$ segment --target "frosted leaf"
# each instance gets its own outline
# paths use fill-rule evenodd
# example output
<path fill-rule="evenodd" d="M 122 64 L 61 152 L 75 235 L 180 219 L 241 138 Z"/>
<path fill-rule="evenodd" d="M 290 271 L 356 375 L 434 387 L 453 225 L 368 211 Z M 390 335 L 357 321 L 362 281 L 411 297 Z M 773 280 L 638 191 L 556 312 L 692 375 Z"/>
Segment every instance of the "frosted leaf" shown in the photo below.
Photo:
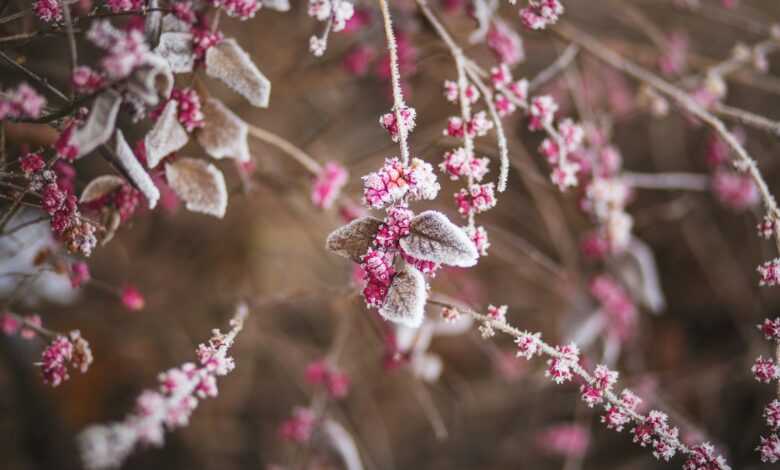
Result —
<path fill-rule="evenodd" d="M 238 44 L 233 38 L 227 39 L 208 49 L 205 62 L 207 75 L 221 80 L 229 87 L 246 98 L 253 105 L 259 107 L 268 107 L 271 88 L 271 83 L 256 67 L 249 56 Z"/>
<path fill-rule="evenodd" d="M 248 162 L 251 158 L 248 143 L 248 125 L 220 101 L 209 97 L 203 104 L 204 127 L 197 131 L 196 137 L 199 143 L 210 156 L 217 159 L 228 158 L 233 158 L 241 162 Z"/>
<path fill-rule="evenodd" d="M 148 206 L 151 210 L 155 207 L 160 197 L 159 190 L 147 172 L 138 160 L 122 134 L 121 130 L 117 130 L 116 137 L 117 142 L 116 153 L 118 157 L 120 165 L 127 173 L 130 179 L 141 192 L 148 201 Z"/>
<path fill-rule="evenodd" d="M 137 101 L 141 101 L 149 106 L 154 106 L 158 104 L 160 95 L 166 99 L 169 97 L 173 88 L 174 80 L 173 75 L 167 61 L 158 54 L 148 53 L 145 58 L 145 63 L 134 72 L 128 81 L 127 86 L 127 90 L 137 98 Z"/>
<path fill-rule="evenodd" d="M 194 66 L 194 59 L 192 39 L 192 34 L 185 32 L 165 32 L 161 34 L 159 42 L 155 52 L 165 59 L 173 73 L 187 73 L 192 71 Z"/>
<path fill-rule="evenodd" d="M 290 11 L 290 5 L 289 0 L 263 0 L 262 3 L 263 7 L 282 12 Z"/>
<path fill-rule="evenodd" d="M 183 33 L 187 33 L 191 31 L 191 26 L 174 15 L 169 13 L 165 15 L 162 19 L 162 31 L 165 33 L 172 32 Z"/>
<path fill-rule="evenodd" d="M 361 257 L 366 254 L 382 222 L 381 220 L 370 216 L 366 216 L 354 220 L 332 232 L 328 237 L 326 241 L 326 249 L 341 256 L 349 258 L 356 262 L 360 262 Z"/>
<path fill-rule="evenodd" d="M 81 157 L 108 141 L 114 130 L 116 120 L 122 99 L 119 93 L 112 89 L 108 89 L 100 94 L 95 100 L 85 124 L 74 131 L 70 143 L 74 145 L 78 148 L 78 157 Z"/>
<path fill-rule="evenodd" d="M 625 251 L 618 259 L 618 268 L 622 275 L 621 277 L 631 292 L 632 296 L 636 298 L 653 313 L 660 313 L 665 307 L 665 297 L 661 289 L 658 271 L 653 251 L 648 245 L 636 237 L 632 237 Z"/>
<path fill-rule="evenodd" d="M 125 184 L 125 180 L 119 176 L 113 175 L 102 175 L 89 182 L 82 192 L 79 201 L 81 203 L 88 203 L 99 199 L 116 190 Z"/>
<path fill-rule="evenodd" d="M 159 11 L 160 5 L 159 0 L 150 0 L 147 5 L 149 9 L 146 15 L 144 27 L 144 32 L 148 43 L 153 47 L 157 44 L 160 36 L 162 15 L 162 11 Z"/>
<path fill-rule="evenodd" d="M 213 165 L 202 160 L 187 158 L 180 158 L 174 162 L 165 165 L 165 172 L 168 183 L 180 199 L 185 201 L 187 210 L 198 212 L 222 218 L 226 212 L 228 197 L 225 181 L 222 172 Z"/>
<path fill-rule="evenodd" d="M 407 264 L 393 279 L 383 305 L 379 310 L 380 315 L 387 320 L 415 328 L 420 326 L 424 318 L 424 311 L 427 298 L 426 283 L 421 272 L 412 266 Z"/>
<path fill-rule="evenodd" d="M 147 156 L 147 164 L 149 168 L 153 168 L 157 166 L 161 160 L 171 153 L 180 149 L 187 144 L 189 137 L 186 131 L 178 119 L 178 103 L 174 100 L 170 100 L 166 105 L 154 126 L 147 134 L 144 139 Z"/>
<path fill-rule="evenodd" d="M 363 470 L 362 462 L 353 438 L 345 428 L 337 422 L 331 419 L 327 419 L 323 424 L 323 428 L 324 434 L 327 438 L 328 442 L 333 449 L 341 458 L 344 464 L 345 470 Z"/>
<path fill-rule="evenodd" d="M 473 266 L 477 263 L 478 253 L 473 243 L 463 230 L 448 220 L 446 216 L 436 211 L 425 211 L 414 217 L 410 224 L 410 234 L 400 240 L 401 249 L 413 257 L 421 260 L 461 267 Z"/>

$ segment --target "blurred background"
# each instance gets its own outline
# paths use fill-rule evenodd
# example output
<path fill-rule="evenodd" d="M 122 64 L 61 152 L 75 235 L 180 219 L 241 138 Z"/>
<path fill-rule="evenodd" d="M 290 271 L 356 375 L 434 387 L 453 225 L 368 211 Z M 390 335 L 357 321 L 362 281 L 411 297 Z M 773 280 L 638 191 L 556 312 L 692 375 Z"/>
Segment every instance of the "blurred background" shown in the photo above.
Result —
<path fill-rule="evenodd" d="M 80 329 L 96 356 L 91 369 L 54 389 L 42 384 L 36 366 L 42 344 L 9 337 L 0 339 L 0 467 L 11 470 L 80 468 L 74 436 L 89 424 L 122 419 L 143 389 L 155 387 L 158 372 L 195 359 L 194 350 L 216 327 L 225 328 L 237 299 L 249 299 L 252 313 L 232 352 L 237 370 L 219 381 L 220 397 L 202 401 L 189 426 L 168 435 L 165 447 L 136 452 L 123 468 L 166 469 L 229 469 L 304 468 L 300 446 L 281 439 L 278 428 L 296 406 L 308 406 L 316 389 L 304 382 L 305 365 L 336 351 L 338 365 L 351 379 L 350 394 L 326 409 L 352 435 L 366 469 L 647 469 L 668 467 L 631 442 L 629 434 L 605 430 L 597 414 L 580 402 L 577 384 L 557 386 L 544 377 L 544 360 L 516 361 L 510 337 L 481 338 L 477 329 L 435 337 L 429 350 L 440 357 L 444 368 L 435 383 L 422 380 L 405 367 L 387 366 L 386 329 L 355 292 L 351 263 L 324 251 L 324 237 L 342 223 L 337 210 L 322 211 L 311 205 L 311 177 L 296 162 L 272 147 L 253 140 L 251 148 L 256 168 L 247 187 L 230 163 L 220 162 L 232 193 L 224 221 L 176 209 L 142 213 L 88 260 L 95 280 L 62 305 L 45 299 L 13 299 L 16 312 L 38 313 L 53 330 Z M 754 380 L 749 370 L 756 356 L 772 352 L 755 325 L 776 314 L 779 300 L 773 289 L 759 289 L 755 266 L 774 256 L 772 244 L 756 238 L 759 208 L 729 209 L 707 188 L 702 191 L 635 190 L 628 210 L 635 220 L 635 235 L 651 249 L 666 306 L 658 313 L 640 306 L 631 335 L 620 343 L 616 364 L 622 380 L 653 407 L 667 411 L 687 441 L 710 440 L 736 469 L 763 468 L 754 449 L 765 430 L 761 412 L 775 390 Z M 307 16 L 304 2 L 294 1 L 290 13 L 262 10 L 249 22 L 222 18 L 226 35 L 235 36 L 274 85 L 269 109 L 255 110 L 215 81 L 206 86 L 247 121 L 290 140 L 320 162 L 340 161 L 350 172 L 345 194 L 359 200 L 361 177 L 398 151 L 376 119 L 390 108 L 388 84 L 382 72 L 384 37 L 375 3 L 357 3 L 368 24 L 354 32 L 332 35 L 328 51 L 320 60 L 307 53 L 308 39 L 320 26 Z M 587 283 L 606 268 L 580 255 L 580 240 L 594 225 L 579 209 L 580 191 L 559 192 L 547 181 L 548 166 L 537 150 L 542 137 L 517 116 L 505 121 L 512 159 L 509 187 L 494 210 L 478 218 L 491 234 L 491 253 L 476 268 L 441 270 L 432 287 L 484 312 L 488 304 L 508 306 L 508 321 L 556 343 L 578 336 L 597 307 Z M 666 51 L 651 36 L 686 40 L 686 69 L 669 80 L 679 81 L 729 57 L 736 43 L 755 44 L 767 38 L 769 25 L 780 19 L 780 5 L 764 0 L 743 0 L 734 11 L 708 0 L 695 10 L 671 1 L 565 0 L 565 19 L 652 70 Z M 628 172 L 685 172 L 707 176 L 711 132 L 675 109 L 657 118 L 638 105 L 638 85 L 580 52 L 570 69 L 544 86 L 561 101 L 565 114 L 606 124 Z M 391 2 L 398 28 L 413 44 L 404 77 L 409 102 L 417 111 L 417 128 L 411 137 L 412 153 L 436 165 L 451 144 L 441 133 L 454 108 L 442 98 L 441 83 L 456 76 L 450 55 L 409 0 Z M 780 81 L 777 57 L 770 55 L 767 74 L 747 66 L 728 76 L 728 103 L 773 119 L 780 119 Z M 522 29 L 514 6 L 500 6 L 505 19 L 523 35 L 527 60 L 515 68 L 515 76 L 535 77 L 568 46 L 552 33 Z M 63 43 L 47 39 L 15 47 L 32 70 L 47 69 L 64 80 L 67 69 Z M 745 142 L 774 191 L 779 188 L 776 136 L 745 127 Z M 474 26 L 463 1 L 447 0 L 431 5 L 463 45 Z M 139 288 L 147 303 L 142 311 L 128 312 L 108 288 L 129 283 Z M 441 176 L 441 198 L 415 208 L 435 207 L 455 220 L 458 216 L 450 195 L 460 187 Z M 338 457 L 315 445 L 307 461 L 310 468 L 344 468 Z M 344 62 L 357 47 L 367 47 L 374 55 L 363 75 Z M 78 186 L 108 170 L 101 162 L 79 161 Z M 604 340 L 595 337 L 582 349 L 589 364 L 597 364 L 605 353 Z M 469 55 L 488 68 L 496 62 L 484 44 L 466 48 Z M 569 96 L 572 83 L 591 114 L 581 117 Z M 480 139 L 477 150 L 495 160 L 497 152 L 493 139 Z M 554 448 L 549 432 L 569 442 L 563 454 Z M 196 145 L 179 154 L 200 157 Z M 436 319 L 441 309 L 428 305 L 428 316 Z"/>

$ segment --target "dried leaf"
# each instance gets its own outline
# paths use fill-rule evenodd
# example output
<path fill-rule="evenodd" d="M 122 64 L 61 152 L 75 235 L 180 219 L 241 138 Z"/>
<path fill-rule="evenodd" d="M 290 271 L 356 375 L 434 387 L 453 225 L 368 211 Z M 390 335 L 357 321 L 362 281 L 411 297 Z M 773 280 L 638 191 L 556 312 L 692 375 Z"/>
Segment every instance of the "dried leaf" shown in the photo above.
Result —
<path fill-rule="evenodd" d="M 271 88 L 271 83 L 257 68 L 251 60 L 249 56 L 238 44 L 233 38 L 227 39 L 208 49 L 205 62 L 207 75 L 220 79 L 229 87 L 246 98 L 253 105 L 259 107 L 268 107 Z"/>
<path fill-rule="evenodd" d="M 116 190 L 125 184 L 125 180 L 119 176 L 113 175 L 102 175 L 92 180 L 84 189 L 81 194 L 79 201 L 81 203 L 88 203 L 99 199 Z"/>
<path fill-rule="evenodd" d="M 157 166 L 161 160 L 171 153 L 180 149 L 187 144 L 189 137 L 185 129 L 180 123 L 178 119 L 178 105 L 176 100 L 170 100 L 166 105 L 154 126 L 147 134 L 144 139 L 147 156 L 147 164 L 149 168 L 153 168 Z"/>
<path fill-rule="evenodd" d="M 148 202 L 148 206 L 151 210 L 155 207 L 160 196 L 159 190 L 152 180 L 150 176 L 138 160 L 122 134 L 121 130 L 117 130 L 116 135 L 117 144 L 116 151 L 120 164 L 125 170 L 131 180 L 146 198 Z"/>
<path fill-rule="evenodd" d="M 166 33 L 168 32 L 189 33 L 192 29 L 190 25 L 184 21 L 180 19 L 173 14 L 166 14 L 162 20 L 162 32 Z"/>
<path fill-rule="evenodd" d="M 328 237 L 326 241 L 326 249 L 344 257 L 350 258 L 356 262 L 360 262 L 360 258 L 365 255 L 372 242 L 374 237 L 382 223 L 379 219 L 370 216 L 366 216 L 354 220 L 332 232 Z"/>
<path fill-rule="evenodd" d="M 423 322 L 425 306 L 427 298 L 426 283 L 421 272 L 412 266 L 407 264 L 393 279 L 383 305 L 378 312 L 387 320 L 415 328 L 420 326 Z"/>
<path fill-rule="evenodd" d="M 108 141 L 114 131 L 116 120 L 122 99 L 119 93 L 112 89 L 108 89 L 100 94 L 95 100 L 89 114 L 86 123 L 81 127 L 75 130 L 70 142 L 78 147 L 78 157 L 82 157 L 101 145 Z"/>
<path fill-rule="evenodd" d="M 445 215 L 435 211 L 425 211 L 413 218 L 410 224 L 410 234 L 400 240 L 401 248 L 407 253 L 417 259 L 461 267 L 473 266 L 477 263 L 478 253 L 473 243 L 464 231 L 449 221 Z"/>
<path fill-rule="evenodd" d="M 161 96 L 166 99 L 169 97 L 173 88 L 174 80 L 170 67 L 165 59 L 158 54 L 150 53 L 145 56 L 145 63 L 134 71 L 126 85 L 127 91 L 133 95 L 136 102 L 141 102 L 148 106 L 156 106 L 159 102 L 159 97 Z"/>
<path fill-rule="evenodd" d="M 167 61 L 170 68 L 173 73 L 188 73 L 192 71 L 194 66 L 194 58 L 192 40 L 192 34 L 185 32 L 163 32 L 160 37 L 159 43 L 154 51 Z"/>
<path fill-rule="evenodd" d="M 208 214 L 220 218 L 224 216 L 227 207 L 228 195 L 223 174 L 213 165 L 202 160 L 187 158 L 182 158 L 165 165 L 165 172 L 168 183 L 174 191 L 186 204 L 187 210 Z"/>
<path fill-rule="evenodd" d="M 197 131 L 197 140 L 210 156 L 217 159 L 228 158 L 233 158 L 241 162 L 246 162 L 251 159 L 248 143 L 248 125 L 217 99 L 209 98 L 204 101 L 202 110 L 204 115 L 204 127 Z"/>

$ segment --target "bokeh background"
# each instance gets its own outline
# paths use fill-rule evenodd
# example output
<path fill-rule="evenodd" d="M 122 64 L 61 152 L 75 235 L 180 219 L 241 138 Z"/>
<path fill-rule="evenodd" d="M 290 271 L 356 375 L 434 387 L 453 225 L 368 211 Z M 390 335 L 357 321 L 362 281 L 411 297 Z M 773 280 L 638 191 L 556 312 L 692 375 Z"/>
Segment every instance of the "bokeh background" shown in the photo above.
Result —
<path fill-rule="evenodd" d="M 597 414 L 581 405 L 575 385 L 556 386 L 543 377 L 544 361 L 514 362 L 509 338 L 480 339 L 478 331 L 435 339 L 431 349 L 443 358 L 444 370 L 438 383 L 422 383 L 403 368 L 387 371 L 383 366 L 384 345 L 373 319 L 351 286 L 351 265 L 323 250 L 324 237 L 341 223 L 337 212 L 317 210 L 310 202 L 310 177 L 297 163 L 271 146 L 251 143 L 257 168 L 248 192 L 229 163 L 221 162 L 232 190 L 227 217 L 218 220 L 184 211 L 143 213 L 89 260 L 94 278 L 108 286 L 137 285 L 147 300 L 143 311 L 127 312 L 107 288 L 88 284 L 70 305 L 16 303 L 16 311 L 40 313 L 45 323 L 59 330 L 79 329 L 90 341 L 96 358 L 91 370 L 52 390 L 42 384 L 35 366 L 42 344 L 0 337 L 0 467 L 11 470 L 80 468 L 74 438 L 87 424 L 122 419 L 142 389 L 155 386 L 157 373 L 194 358 L 194 349 L 216 327 L 225 327 L 237 299 L 248 299 L 253 313 L 233 350 L 238 368 L 219 382 L 220 397 L 202 402 L 188 427 L 168 435 L 165 448 L 137 451 L 124 468 L 165 469 L 261 469 L 295 462 L 301 449 L 280 439 L 277 428 L 295 406 L 308 404 L 314 390 L 302 380 L 306 364 L 323 356 L 340 340 L 339 364 L 353 379 L 349 397 L 328 409 L 353 435 L 367 469 L 646 469 L 667 467 L 621 434 L 603 429 Z M 755 382 L 749 370 L 755 356 L 771 352 L 754 325 L 778 311 L 778 296 L 770 289 L 758 289 L 755 265 L 774 256 L 772 246 L 754 235 L 758 211 L 735 212 L 720 205 L 710 192 L 637 191 L 629 210 L 636 220 L 635 233 L 653 249 L 667 306 L 659 315 L 642 311 L 637 336 L 621 349 L 621 383 L 631 386 L 653 406 L 668 412 L 684 434 L 712 441 L 736 468 L 762 468 L 754 449 L 764 428 L 760 413 L 775 389 Z M 265 10 L 248 22 L 224 20 L 223 29 L 237 38 L 274 85 L 269 109 L 252 109 L 214 81 L 208 88 L 249 122 L 287 138 L 321 162 L 336 160 L 347 166 L 351 177 L 345 193 L 358 199 L 361 176 L 398 151 L 376 121 L 390 106 L 387 82 L 372 72 L 358 78 L 344 69 L 342 58 L 355 45 L 369 45 L 382 55 L 383 35 L 375 4 L 363 4 L 373 17 L 369 27 L 354 34 L 334 34 L 327 55 L 318 60 L 307 53 L 308 38 L 318 26 L 306 14 L 304 2 L 294 1 L 288 14 Z M 548 183 L 546 163 L 535 152 L 541 138 L 515 117 L 506 123 L 513 163 L 509 188 L 495 209 L 480 218 L 492 234 L 492 254 L 473 269 L 443 271 L 433 286 L 482 310 L 490 303 L 509 305 L 509 322 L 558 342 L 570 337 L 594 309 L 586 284 L 599 267 L 579 256 L 579 239 L 592 225 L 579 211 L 577 191 L 561 195 Z M 728 57 L 736 42 L 752 44 L 767 38 L 761 27 L 780 20 L 780 6 L 765 0 L 743 0 L 733 17 L 751 19 L 723 21 L 718 1 L 701 0 L 705 8 L 690 13 L 668 1 L 565 0 L 566 19 L 648 67 L 654 67 L 660 51 L 634 23 L 637 11 L 662 33 L 686 32 L 690 42 L 690 74 Z M 656 119 L 636 106 L 637 85 L 581 54 L 574 64 L 591 92 L 589 104 L 597 118 L 609 120 L 626 169 L 638 172 L 707 172 L 705 161 L 708 131 L 677 112 Z M 414 70 L 406 76 L 409 103 L 418 110 L 418 126 L 411 138 L 413 153 L 435 164 L 451 144 L 440 133 L 453 109 L 441 96 L 441 81 L 455 76 L 449 54 L 409 1 L 392 1 L 398 27 L 410 34 L 417 52 Z M 770 72 L 761 75 L 748 67 L 729 78 L 729 103 L 777 120 L 780 89 L 777 60 L 770 55 Z M 550 426 L 575 422 L 589 430 L 590 442 L 584 459 L 563 459 L 540 448 L 539 435 Z M 533 77 L 567 46 L 551 33 L 523 32 L 527 58 L 515 75 Z M 66 75 L 65 44 L 47 39 L 15 48 L 33 70 L 47 70 L 57 79 Z M 772 189 L 780 190 L 777 137 L 747 128 L 747 149 L 756 157 Z M 473 26 L 459 5 L 449 14 L 436 2 L 433 6 L 462 43 Z M 457 219 L 450 197 L 457 187 L 443 179 L 441 197 L 430 205 Z M 108 170 L 101 162 L 79 162 L 79 183 Z M 566 104 L 569 84 L 563 76 L 546 87 Z M 495 61 L 484 46 L 473 46 L 467 52 L 487 67 Z M 341 468 L 337 458 L 316 457 L 312 468 Z M 497 151 L 491 139 L 482 139 L 478 150 L 495 159 Z M 537 250 L 557 266 L 553 273 L 532 259 Z M 513 26 L 521 28 L 514 8 L 505 4 L 501 10 Z M 603 349 L 597 341 L 585 353 L 596 362 Z M 200 157 L 196 146 L 180 153 Z M 627 94 L 627 102 L 616 102 L 616 92 Z"/>

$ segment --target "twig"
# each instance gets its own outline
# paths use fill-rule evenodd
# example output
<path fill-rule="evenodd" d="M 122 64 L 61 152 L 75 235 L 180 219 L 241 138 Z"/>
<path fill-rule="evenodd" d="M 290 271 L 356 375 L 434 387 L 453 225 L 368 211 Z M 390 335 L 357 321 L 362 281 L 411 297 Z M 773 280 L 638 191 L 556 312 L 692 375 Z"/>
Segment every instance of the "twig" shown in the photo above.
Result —
<path fill-rule="evenodd" d="M 554 62 L 537 74 L 529 83 L 529 92 L 534 91 L 551 80 L 570 65 L 578 55 L 580 48 L 575 44 L 570 44 Z"/>
<path fill-rule="evenodd" d="M 249 133 L 251 136 L 263 142 L 271 145 L 281 150 L 299 162 L 304 168 L 315 176 L 321 173 L 322 169 L 321 165 L 304 151 L 287 140 L 273 133 L 259 127 L 248 125 Z"/>
<path fill-rule="evenodd" d="M 712 111 L 723 117 L 760 130 L 765 131 L 776 136 L 780 136 L 780 121 L 772 120 L 760 115 L 738 108 L 726 105 L 717 101 L 712 107 Z"/>
<path fill-rule="evenodd" d="M 623 172 L 620 177 L 629 185 L 636 188 L 647 189 L 672 190 L 707 191 L 710 187 L 710 179 L 707 175 L 691 173 L 661 173 L 651 174 L 627 172 Z"/>
<path fill-rule="evenodd" d="M 44 87 L 56 96 L 65 102 L 70 102 L 67 96 L 51 84 L 45 79 L 41 77 L 26 67 L 20 64 L 1 51 L 0 52 L 0 57 L 10 65 Z"/>
<path fill-rule="evenodd" d="M 60 0 L 61 7 L 62 7 L 68 42 L 70 57 L 71 72 L 70 75 L 72 83 L 73 74 L 76 69 L 78 64 L 77 49 L 74 33 L 72 20 L 71 18 L 70 5 L 64 0 Z M 75 85 L 71 84 L 71 101 L 75 94 Z"/>

